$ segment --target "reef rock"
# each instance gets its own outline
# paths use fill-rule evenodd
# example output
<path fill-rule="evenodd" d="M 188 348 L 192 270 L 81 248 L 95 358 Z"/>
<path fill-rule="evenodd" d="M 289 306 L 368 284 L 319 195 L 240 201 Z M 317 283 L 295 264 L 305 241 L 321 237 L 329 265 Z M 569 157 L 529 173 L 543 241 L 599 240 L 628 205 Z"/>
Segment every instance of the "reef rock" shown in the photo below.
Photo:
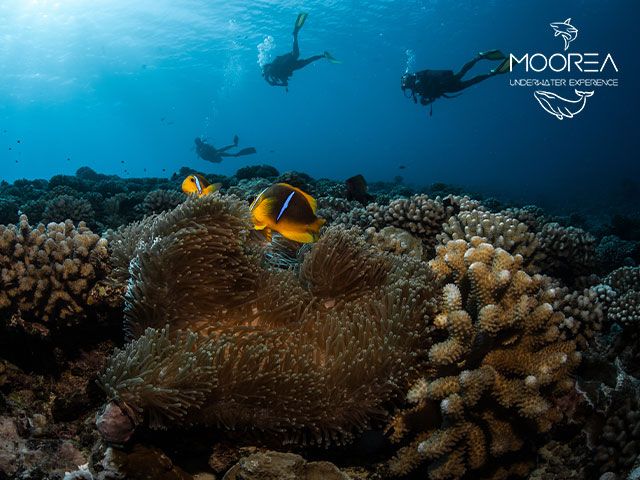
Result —
<path fill-rule="evenodd" d="M 253 454 L 242 459 L 224 475 L 223 480 L 350 480 L 349 476 L 339 470 L 336 466 L 329 462 L 307 462 L 302 456 L 291 453 L 283 453 L 272 451 L 267 451 Z"/>

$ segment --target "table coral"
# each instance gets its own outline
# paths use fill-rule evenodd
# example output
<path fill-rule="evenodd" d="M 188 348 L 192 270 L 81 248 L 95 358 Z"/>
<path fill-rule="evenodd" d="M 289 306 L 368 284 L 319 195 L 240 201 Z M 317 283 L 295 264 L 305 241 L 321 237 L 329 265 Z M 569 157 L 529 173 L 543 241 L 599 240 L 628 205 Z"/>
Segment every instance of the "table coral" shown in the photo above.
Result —
<path fill-rule="evenodd" d="M 530 276 L 523 269 L 523 259 L 473 237 L 471 241 L 453 240 L 438 248 L 436 258 L 429 263 L 442 285 L 439 311 L 433 325 L 440 331 L 439 340 L 428 349 L 430 362 L 422 378 L 409 391 L 407 398 L 414 406 L 396 415 L 391 423 L 392 438 L 399 441 L 410 433 L 415 435 L 409 445 L 402 448 L 389 464 L 390 474 L 402 475 L 428 461 L 428 474 L 431 479 L 459 478 L 496 460 L 504 476 L 525 474 L 528 469 L 527 462 L 508 463 L 505 459 L 510 452 L 519 452 L 532 434 L 549 430 L 563 415 L 555 400 L 574 387 L 569 375 L 580 358 L 573 342 L 560 339 L 559 327 L 564 316 L 553 309 L 546 279 L 539 275 Z"/>
<path fill-rule="evenodd" d="M 106 274 L 108 269 L 106 261 L 108 256 L 106 240 L 91 232 L 82 221 L 76 228 L 71 221 L 57 224 L 30 226 L 24 214 L 17 225 L 0 226 L 0 311 L 5 319 L 29 329 L 36 329 L 46 333 L 50 327 L 59 327 L 77 322 L 87 315 L 87 299 L 91 290 Z"/>

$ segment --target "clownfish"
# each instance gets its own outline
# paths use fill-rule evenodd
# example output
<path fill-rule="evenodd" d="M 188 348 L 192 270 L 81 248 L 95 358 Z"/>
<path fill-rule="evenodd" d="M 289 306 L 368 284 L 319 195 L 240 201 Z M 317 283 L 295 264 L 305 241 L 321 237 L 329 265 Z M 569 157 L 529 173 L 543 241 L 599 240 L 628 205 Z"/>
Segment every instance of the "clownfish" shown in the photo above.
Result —
<path fill-rule="evenodd" d="M 182 191 L 189 195 L 196 195 L 198 198 L 212 193 L 220 189 L 221 185 L 220 183 L 211 184 L 201 175 L 195 173 L 185 178 L 185 179 L 182 183 Z"/>
<path fill-rule="evenodd" d="M 255 229 L 263 232 L 267 239 L 271 240 L 272 231 L 276 231 L 286 238 L 301 243 L 310 243 L 318 241 L 320 228 L 324 225 L 325 219 L 316 217 L 317 204 L 313 197 L 297 188 L 285 183 L 277 183 L 263 190 L 251 204 L 250 209 Z"/>

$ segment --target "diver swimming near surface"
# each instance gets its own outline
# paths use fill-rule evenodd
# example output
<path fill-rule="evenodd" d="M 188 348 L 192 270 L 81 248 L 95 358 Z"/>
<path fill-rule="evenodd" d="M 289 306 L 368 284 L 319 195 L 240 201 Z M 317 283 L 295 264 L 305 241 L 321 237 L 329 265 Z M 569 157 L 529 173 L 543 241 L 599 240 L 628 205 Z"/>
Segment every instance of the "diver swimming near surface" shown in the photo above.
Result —
<path fill-rule="evenodd" d="M 218 163 L 222 162 L 223 157 L 238 157 L 258 153 L 254 147 L 249 147 L 242 149 L 235 153 L 229 153 L 227 151 L 238 146 L 238 136 L 234 135 L 233 144 L 222 147 L 218 149 L 204 141 L 199 137 L 195 138 L 196 150 L 197 155 L 204 160 L 214 163 Z"/>
<path fill-rule="evenodd" d="M 264 65 L 262 74 L 266 81 L 273 86 L 280 86 L 284 87 L 288 90 L 288 81 L 295 71 L 303 68 L 311 63 L 324 58 L 333 63 L 339 63 L 330 53 L 326 51 L 321 55 L 317 55 L 304 59 L 299 59 L 300 54 L 298 40 L 298 34 L 305 22 L 308 15 L 307 13 L 300 13 L 296 20 L 293 33 L 294 40 L 291 52 L 276 57 L 273 62 Z"/>
<path fill-rule="evenodd" d="M 447 95 L 460 92 L 469 87 L 498 74 L 510 72 L 510 60 L 499 50 L 492 50 L 485 52 L 479 53 L 475 58 L 465 64 L 457 74 L 450 70 L 423 70 L 413 73 L 405 73 L 401 80 L 401 87 L 405 95 L 408 89 L 415 103 L 419 101 L 422 106 L 431 105 L 430 115 L 432 112 L 432 105 L 435 100 L 441 97 L 448 98 L 454 98 L 460 95 Z M 502 60 L 501 64 L 496 68 L 485 74 L 481 74 L 466 80 L 462 79 L 475 65 L 479 60 Z"/>

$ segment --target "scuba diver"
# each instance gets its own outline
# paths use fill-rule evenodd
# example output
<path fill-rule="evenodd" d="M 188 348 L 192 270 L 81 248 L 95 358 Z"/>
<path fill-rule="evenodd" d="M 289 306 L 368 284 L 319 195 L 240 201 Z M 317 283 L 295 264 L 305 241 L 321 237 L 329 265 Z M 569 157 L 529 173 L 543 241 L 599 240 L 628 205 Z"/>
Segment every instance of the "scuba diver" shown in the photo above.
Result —
<path fill-rule="evenodd" d="M 500 50 L 491 50 L 486 52 L 479 53 L 475 58 L 465 64 L 459 72 L 455 73 L 451 70 L 424 70 L 413 73 L 406 73 L 402 76 L 401 85 L 403 92 L 407 97 L 406 91 L 410 90 L 410 97 L 414 99 L 414 103 L 418 103 L 417 95 L 422 106 L 431 105 L 430 115 L 432 115 L 432 105 L 435 100 L 441 97 L 448 98 L 454 98 L 460 95 L 447 95 L 447 94 L 460 92 L 465 89 L 495 75 L 510 72 L 510 60 Z M 501 64 L 496 68 L 485 74 L 481 74 L 466 80 L 462 78 L 479 60 L 502 60 Z"/>
<path fill-rule="evenodd" d="M 273 86 L 284 86 L 288 92 L 288 81 L 295 71 L 303 68 L 311 63 L 323 58 L 333 63 L 340 63 L 330 53 L 326 51 L 321 55 L 316 55 L 303 60 L 298 59 L 300 54 L 298 42 L 298 34 L 305 22 L 308 15 L 307 13 L 300 13 L 295 23 L 293 34 L 294 38 L 292 52 L 282 55 L 276 57 L 273 62 L 264 65 L 262 74 L 266 81 Z"/>
<path fill-rule="evenodd" d="M 217 149 L 204 141 L 200 137 L 195 138 L 196 152 L 201 159 L 214 163 L 218 163 L 222 162 L 223 157 L 238 157 L 258 153 L 254 147 L 249 147 L 242 149 L 235 153 L 228 153 L 227 150 L 238 146 L 238 136 L 234 135 L 233 144 Z"/>

